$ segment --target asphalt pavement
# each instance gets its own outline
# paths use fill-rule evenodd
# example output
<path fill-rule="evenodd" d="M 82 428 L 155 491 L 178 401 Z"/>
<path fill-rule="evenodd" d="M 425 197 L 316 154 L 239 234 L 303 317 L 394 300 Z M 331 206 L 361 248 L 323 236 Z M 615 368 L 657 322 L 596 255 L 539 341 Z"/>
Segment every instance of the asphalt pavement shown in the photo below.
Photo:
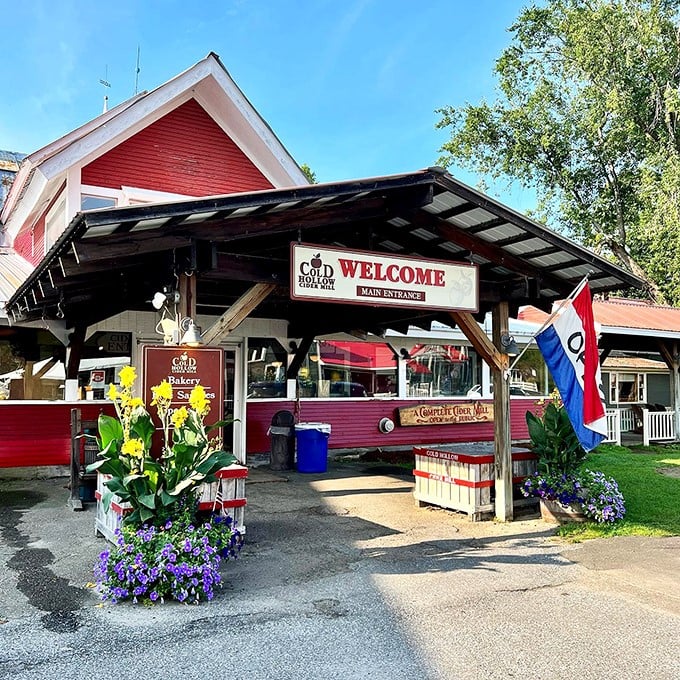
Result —
<path fill-rule="evenodd" d="M 567 545 L 554 538 L 554 527 L 535 517 L 509 523 L 469 522 L 465 515 L 433 507 L 417 508 L 412 497 L 412 478 L 395 468 L 358 463 L 333 463 L 325 474 L 273 473 L 264 468 L 251 469 L 247 485 L 246 542 L 239 559 L 224 565 L 225 584 L 213 601 L 196 606 L 168 603 L 154 606 L 102 604 L 91 586 L 93 563 L 106 542 L 94 534 L 94 505 L 76 513 L 67 507 L 67 478 L 0 479 L 0 677 L 25 680 L 36 678 L 129 678 L 344 679 L 540 679 L 680 679 L 680 538 L 620 537 Z"/>

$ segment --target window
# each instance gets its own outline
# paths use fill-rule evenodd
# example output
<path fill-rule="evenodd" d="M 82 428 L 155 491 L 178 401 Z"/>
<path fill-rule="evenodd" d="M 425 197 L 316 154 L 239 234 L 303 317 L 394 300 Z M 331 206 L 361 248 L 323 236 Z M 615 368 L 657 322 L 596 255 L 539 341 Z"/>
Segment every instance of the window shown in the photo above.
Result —
<path fill-rule="evenodd" d="M 155 202 L 164 202 L 191 197 L 185 195 L 124 186 L 117 189 L 90 185 L 81 185 L 81 210 L 85 211 L 94 209 L 143 204 Z"/>
<path fill-rule="evenodd" d="M 554 384 L 539 349 L 528 349 L 510 372 L 510 394 L 517 396 L 529 396 L 533 397 L 546 396 L 553 390 Z M 513 357 L 509 357 L 512 364 Z"/>
<path fill-rule="evenodd" d="M 247 381 L 247 396 L 252 399 L 273 398 L 286 398 L 286 372 L 288 355 L 286 349 L 276 339 L 266 338 L 250 338 L 248 342 Z"/>
<path fill-rule="evenodd" d="M 610 403 L 616 404 L 621 403 L 646 403 L 646 374 L 636 373 L 612 373 L 610 376 Z"/>
<path fill-rule="evenodd" d="M 298 372 L 298 384 L 299 396 L 305 398 L 359 398 L 377 395 L 382 396 L 397 396 L 397 357 L 387 344 L 356 341 L 314 341 L 302 363 Z M 289 358 L 288 350 L 278 340 L 266 338 L 250 338 L 248 348 L 248 397 L 252 399 L 273 398 L 285 398 L 287 390 L 286 374 Z"/>
<path fill-rule="evenodd" d="M 415 344 L 410 349 L 406 362 L 407 396 L 420 398 L 427 397 L 435 397 L 464 396 L 476 386 L 481 385 L 481 363 L 475 350 L 464 345 Z"/>
<path fill-rule="evenodd" d="M 116 199 L 112 197 L 108 197 L 86 194 L 82 194 L 81 199 L 81 210 L 84 211 L 102 208 L 115 207 L 117 203 Z"/>
<path fill-rule="evenodd" d="M 356 341 L 318 341 L 312 344 L 308 357 L 308 380 L 316 382 L 317 390 L 316 396 L 333 398 L 340 397 L 396 396 L 397 392 L 397 359 L 392 349 L 384 343 L 379 343 Z"/>

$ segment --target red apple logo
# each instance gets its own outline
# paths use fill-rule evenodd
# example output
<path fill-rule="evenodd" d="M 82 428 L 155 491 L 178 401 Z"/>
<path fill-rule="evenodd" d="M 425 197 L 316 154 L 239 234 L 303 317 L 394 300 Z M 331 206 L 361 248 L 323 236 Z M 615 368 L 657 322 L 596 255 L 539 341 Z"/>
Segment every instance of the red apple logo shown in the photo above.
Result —
<path fill-rule="evenodd" d="M 322 265 L 322 261 L 320 258 L 320 253 L 314 255 L 310 262 L 311 266 L 315 269 L 319 269 Z"/>

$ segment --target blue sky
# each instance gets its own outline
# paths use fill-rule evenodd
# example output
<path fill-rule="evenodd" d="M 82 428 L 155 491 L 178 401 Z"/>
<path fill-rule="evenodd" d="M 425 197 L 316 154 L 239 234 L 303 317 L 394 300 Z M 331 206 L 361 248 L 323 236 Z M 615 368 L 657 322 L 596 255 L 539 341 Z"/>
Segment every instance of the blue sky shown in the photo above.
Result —
<path fill-rule="evenodd" d="M 213 51 L 217 53 L 236 82 L 299 163 L 308 163 L 321 182 L 413 171 L 435 164 L 447 133 L 435 129 L 438 107 L 494 99 L 493 63 L 510 40 L 507 30 L 527 2 L 518 0 L 230 0 L 195 2 L 168 0 L 98 2 L 71 0 L 25 0 L 6 4 L 1 14 L 6 56 L 0 74 L 0 149 L 30 153 L 102 112 L 104 89 L 99 79 L 110 81 L 110 106 L 133 96 L 138 45 L 141 51 L 139 89 L 153 89 Z M 522 212 L 533 207 L 531 192 L 497 186 L 489 191 Z M 450 172 L 466 183 L 476 186 L 480 178 L 452 166 Z"/>

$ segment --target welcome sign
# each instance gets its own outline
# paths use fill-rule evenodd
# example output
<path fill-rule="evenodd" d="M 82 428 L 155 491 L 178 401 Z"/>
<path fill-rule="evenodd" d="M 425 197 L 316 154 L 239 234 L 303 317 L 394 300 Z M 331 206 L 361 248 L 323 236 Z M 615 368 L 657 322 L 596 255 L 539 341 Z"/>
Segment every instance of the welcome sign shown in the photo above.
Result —
<path fill-rule="evenodd" d="M 372 252 L 323 247 L 314 245 L 291 243 L 291 269 L 290 292 L 292 299 L 320 300 L 379 306 L 391 306 L 454 310 L 474 312 L 478 311 L 478 268 L 474 265 L 419 258 L 415 259 Z"/>

